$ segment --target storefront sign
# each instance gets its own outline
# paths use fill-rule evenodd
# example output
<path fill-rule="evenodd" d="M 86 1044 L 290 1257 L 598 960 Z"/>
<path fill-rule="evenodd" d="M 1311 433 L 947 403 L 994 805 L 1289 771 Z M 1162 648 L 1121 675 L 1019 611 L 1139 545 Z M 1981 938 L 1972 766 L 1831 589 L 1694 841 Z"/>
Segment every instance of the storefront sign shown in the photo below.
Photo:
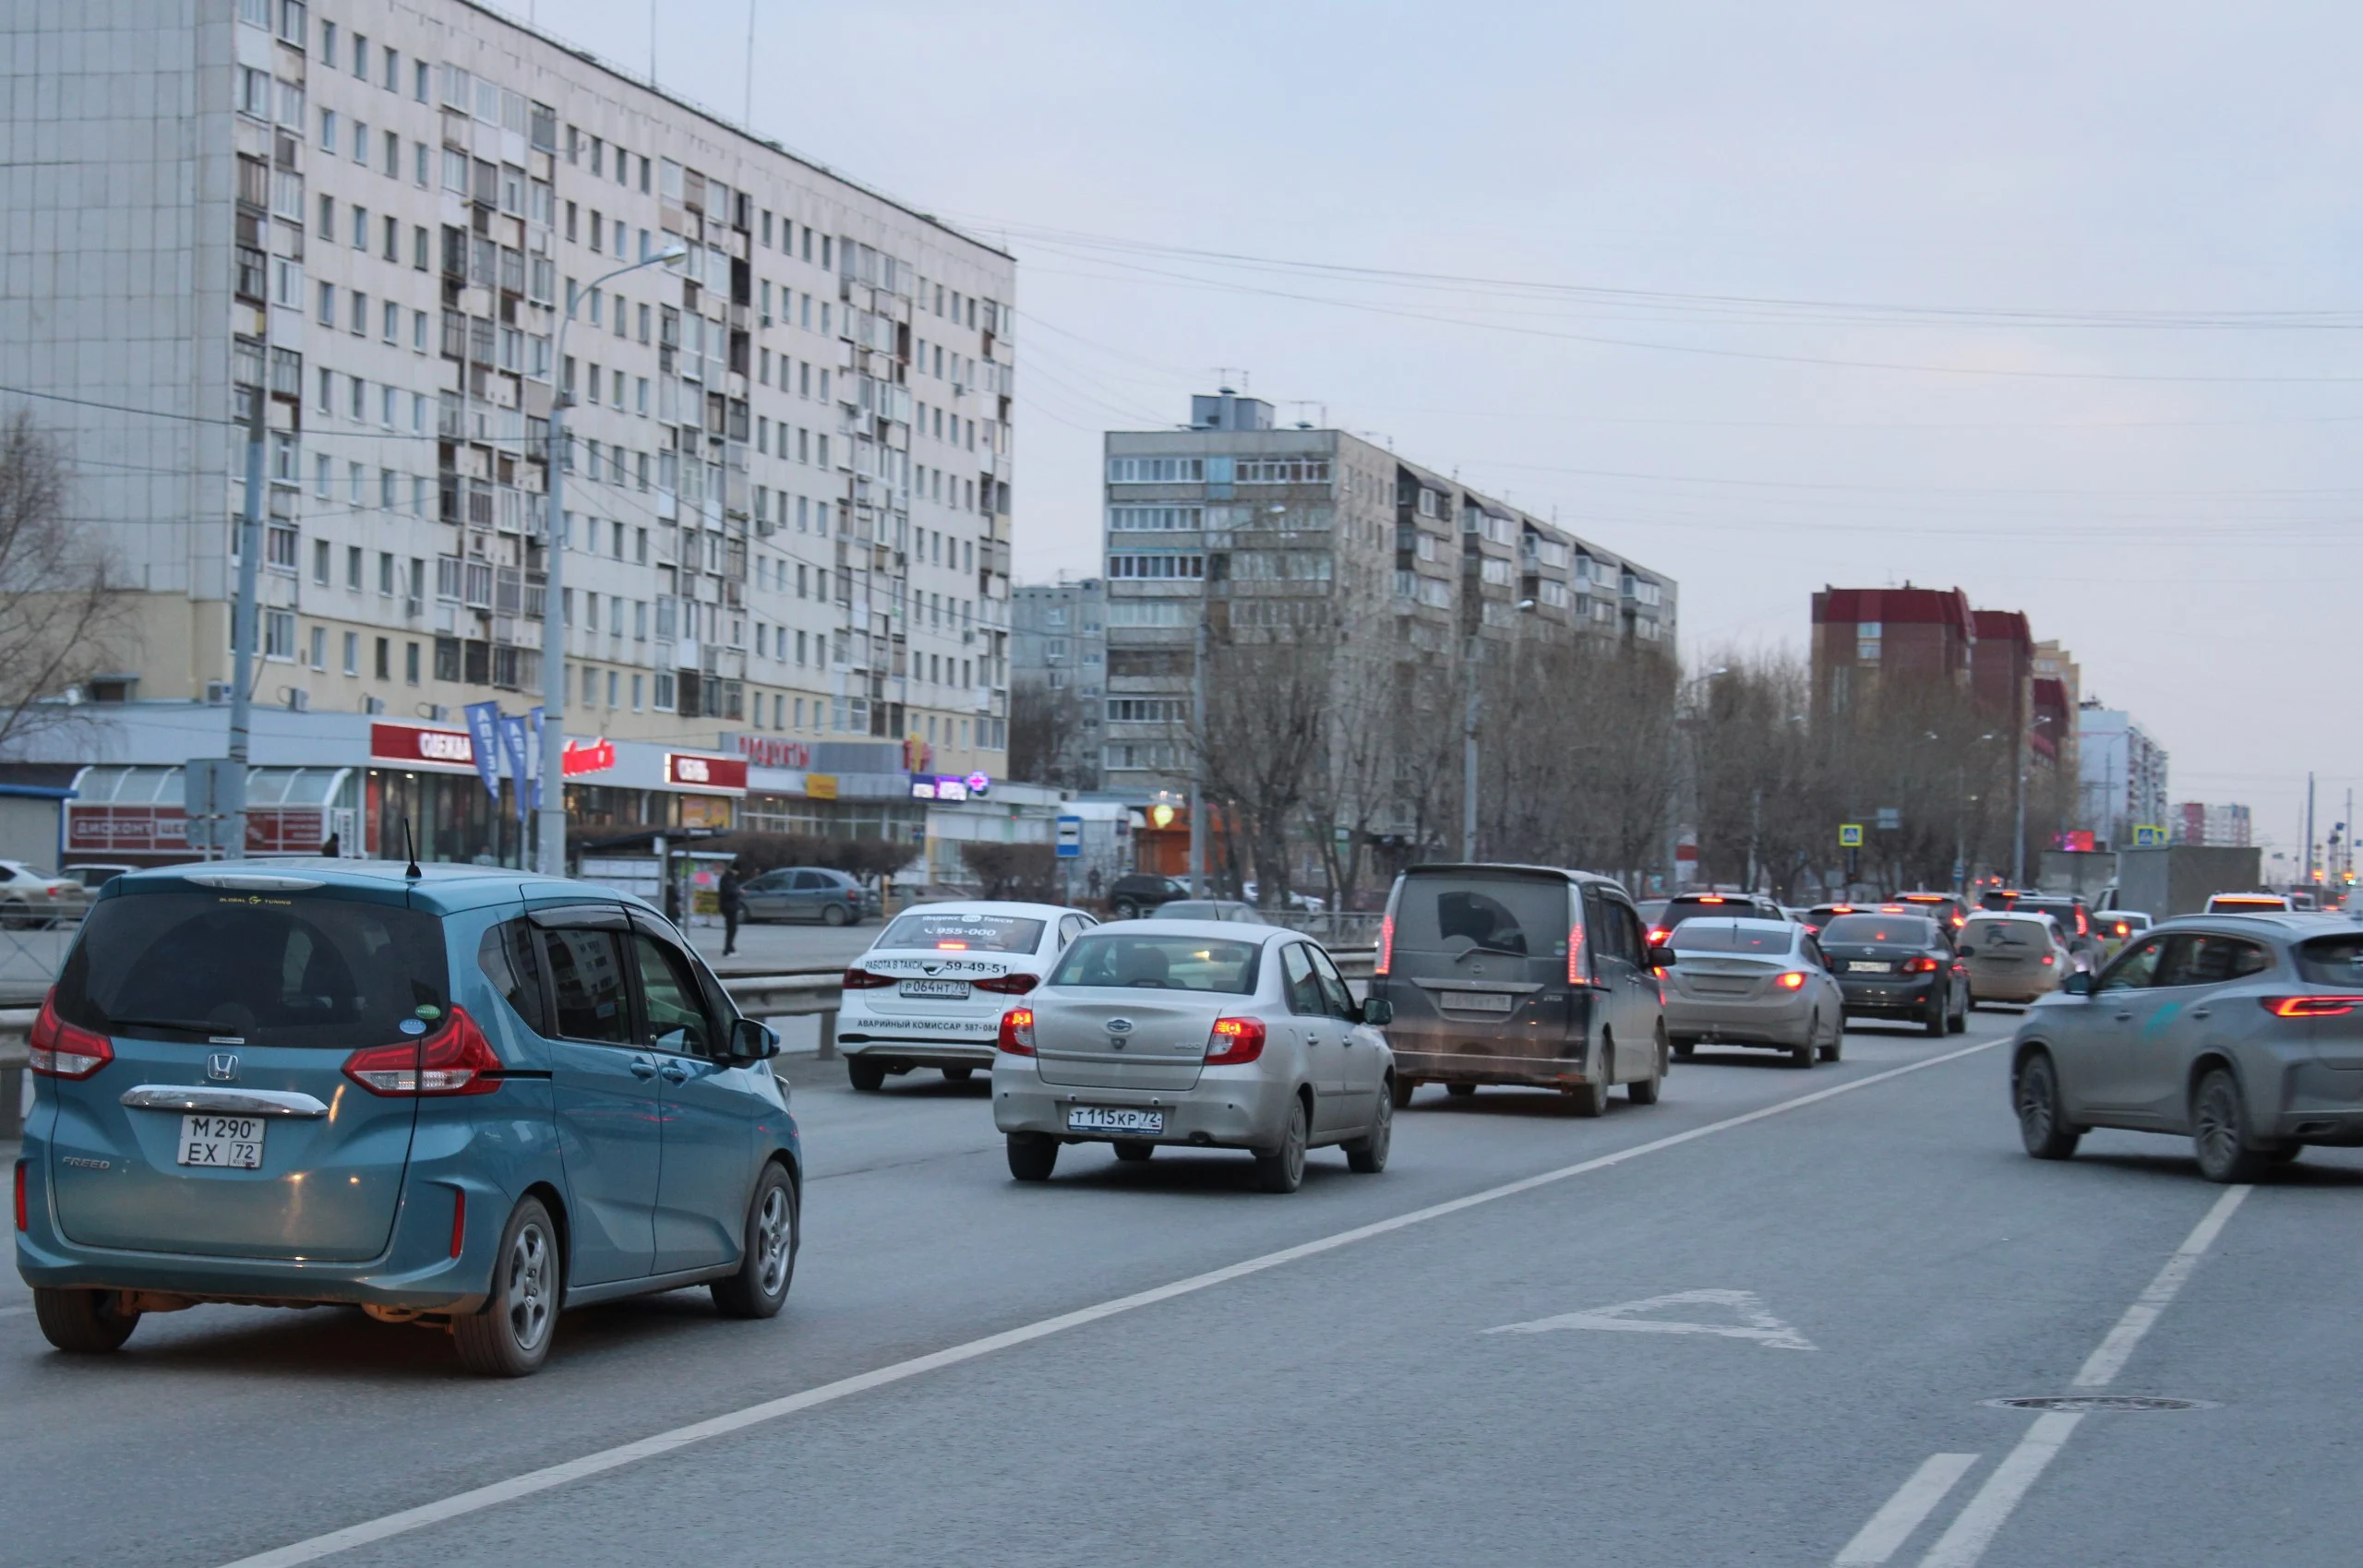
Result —
<path fill-rule="evenodd" d="M 752 765 L 792 770 L 808 769 L 811 762 L 811 751 L 808 743 L 777 737 L 743 734 L 736 736 L 736 746 L 741 757 Z"/>
<path fill-rule="evenodd" d="M 151 853 L 186 853 L 191 847 L 183 807 L 156 805 L 85 806 L 68 802 L 65 850 L 69 854 Z M 245 845 L 249 855 L 309 855 L 318 853 L 328 833 L 324 808 L 248 808 Z"/>
<path fill-rule="evenodd" d="M 562 754 L 561 764 L 563 775 L 570 777 L 612 770 L 617 764 L 617 749 L 612 741 L 604 737 L 593 743 L 568 742 Z"/>
<path fill-rule="evenodd" d="M 805 779 L 806 798 L 817 800 L 834 800 L 838 798 L 838 780 L 835 774 L 807 772 Z"/>
<path fill-rule="evenodd" d="M 474 771 L 475 752 L 468 733 L 406 725 L 378 724 L 370 727 L 370 754 L 373 760 L 398 764 Z"/>
<path fill-rule="evenodd" d="M 747 786 L 748 761 L 742 758 L 723 758 L 668 752 L 666 756 L 666 778 L 667 783 L 677 787 L 697 790 L 743 792 Z"/>
<path fill-rule="evenodd" d="M 965 778 L 950 775 L 914 775 L 910 781 L 910 794 L 913 798 L 951 802 L 964 802 L 983 797 L 990 788 L 990 779 L 979 772 Z"/>
<path fill-rule="evenodd" d="M 498 774 L 499 748 L 497 733 L 502 720 L 497 700 L 467 705 L 463 711 L 468 724 L 473 761 L 486 791 L 497 799 L 498 795 Z"/>

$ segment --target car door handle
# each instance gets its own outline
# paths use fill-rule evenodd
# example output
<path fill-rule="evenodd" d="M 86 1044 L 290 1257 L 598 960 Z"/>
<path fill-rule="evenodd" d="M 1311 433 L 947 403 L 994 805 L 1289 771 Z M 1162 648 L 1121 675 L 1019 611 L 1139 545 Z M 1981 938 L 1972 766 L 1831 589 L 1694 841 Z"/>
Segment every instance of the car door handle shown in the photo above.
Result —
<path fill-rule="evenodd" d="M 690 1074 L 686 1065 L 677 1060 L 667 1060 L 661 1069 L 662 1075 L 668 1083 L 683 1083 Z"/>
<path fill-rule="evenodd" d="M 656 1069 L 654 1063 L 644 1058 L 636 1057 L 630 1059 L 630 1071 L 635 1077 L 643 1080 L 653 1078 L 655 1074 Z"/>
<path fill-rule="evenodd" d="M 2212 1010 L 2205 1008 L 2193 1009 L 2189 1015 L 2196 1019 L 2205 1019 L 2212 1016 Z"/>
<path fill-rule="evenodd" d="M 2130 1011 L 2121 1011 L 2114 1014 L 2115 1019 L 2118 1021 L 2129 1021 L 2133 1015 Z"/>

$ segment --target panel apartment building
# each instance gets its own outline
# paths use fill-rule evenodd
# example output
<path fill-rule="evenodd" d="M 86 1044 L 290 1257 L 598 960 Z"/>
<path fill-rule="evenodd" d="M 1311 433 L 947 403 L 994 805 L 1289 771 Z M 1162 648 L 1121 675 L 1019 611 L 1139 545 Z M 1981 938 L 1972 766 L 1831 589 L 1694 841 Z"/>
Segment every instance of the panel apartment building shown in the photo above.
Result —
<path fill-rule="evenodd" d="M 1188 429 L 1109 433 L 1105 437 L 1107 651 L 1104 787 L 1139 796 L 1185 787 L 1190 765 L 1184 742 L 1193 643 L 1201 616 L 1234 627 L 1317 626 L 1372 628 L 1414 657 L 1456 654 L 1465 636 L 1506 640 L 1521 619 L 1574 637 L 1628 640 L 1673 650 L 1678 594 L 1673 580 L 1342 430 L 1276 427 L 1270 404 L 1228 392 L 1193 398 Z"/>
<path fill-rule="evenodd" d="M 918 743 L 930 766 L 999 774 L 1005 743 L 1013 258 L 500 15 L 455 0 L 20 1 L 10 7 L 0 383 L 53 398 L 0 397 L 65 439 L 77 476 L 74 497 L 140 596 L 136 632 L 94 698 L 217 703 L 226 697 L 248 400 L 265 398 L 269 427 L 258 704 L 443 722 L 467 702 L 539 703 L 546 550 L 564 547 L 570 733 L 715 745 L 723 731 Z M 571 400 L 564 517 L 546 515 L 548 415 L 562 388 Z M 595 282 L 679 241 L 688 259 Z"/>

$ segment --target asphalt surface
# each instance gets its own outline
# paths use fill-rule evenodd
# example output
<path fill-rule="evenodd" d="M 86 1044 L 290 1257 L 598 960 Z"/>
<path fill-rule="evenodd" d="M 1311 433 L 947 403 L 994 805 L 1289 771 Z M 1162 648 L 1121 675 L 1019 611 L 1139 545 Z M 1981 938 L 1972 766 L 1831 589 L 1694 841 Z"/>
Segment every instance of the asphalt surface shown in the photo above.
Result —
<path fill-rule="evenodd" d="M 1841 1063 L 1801 1073 L 1760 1054 L 1705 1052 L 1669 1078 L 1664 1103 L 1581 1122 L 1539 1094 L 1421 1095 L 1398 1119 L 1391 1168 L 1365 1178 L 1319 1151 L 1298 1195 L 1253 1192 L 1243 1156 L 1194 1152 L 1120 1167 L 1102 1147 L 1069 1149 L 1048 1187 L 1010 1182 L 982 1088 L 913 1078 L 858 1097 L 825 1062 L 790 1068 L 810 1159 L 802 1258 L 788 1309 L 772 1323 L 724 1323 L 695 1292 L 568 1313 L 550 1365 L 516 1384 L 463 1378 L 442 1335 L 340 1312 L 211 1308 L 150 1319 L 118 1356 L 71 1359 L 47 1350 L 13 1280 L 0 1292 L 0 1563 L 222 1565 L 306 1542 L 266 1561 L 346 1563 L 1152 1564 L 1308 1560 L 1403 1563 L 1820 1564 L 1881 1562 L 1940 1565 L 2354 1563 L 2363 1526 L 2352 1394 L 2363 1364 L 2355 1305 L 2363 1156 L 2316 1150 L 2229 1207 L 2172 1140 L 2098 1133 L 2066 1165 L 2022 1156 L 2004 1096 L 2006 1015 L 1979 1014 L 1966 1039 L 1860 1029 Z M 2202 1400 L 2187 1411 L 2044 1417 L 1981 1401 L 2068 1393 Z M 752 1410 L 745 1423 L 686 1442 L 679 1429 Z"/>

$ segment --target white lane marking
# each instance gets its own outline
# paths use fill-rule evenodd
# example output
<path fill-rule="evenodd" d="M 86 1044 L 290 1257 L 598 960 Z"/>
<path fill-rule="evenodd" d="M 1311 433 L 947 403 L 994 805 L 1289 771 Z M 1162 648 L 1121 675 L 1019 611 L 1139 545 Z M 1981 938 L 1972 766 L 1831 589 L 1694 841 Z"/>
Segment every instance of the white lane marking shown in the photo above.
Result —
<path fill-rule="evenodd" d="M 1751 1340 L 1768 1348 L 1812 1351 L 1817 1347 L 1791 1325 L 1767 1311 L 1761 1298 L 1749 1291 L 1702 1288 L 1485 1330 L 1484 1334 L 1536 1334 L 1565 1329 L 1719 1335 Z M 1718 1323 L 1647 1318 L 1634 1315 L 1679 1306 L 1719 1306 L 1728 1308 L 1738 1322 Z"/>
<path fill-rule="evenodd" d="M 1161 1302 L 1750 1124 L 2007 1044 L 2006 1036 L 1972 1045 L 1726 1119 L 1142 1291 L 767 1401 L 238 1560 L 223 1568 L 288 1568 L 481 1511 L 700 1442 Z"/>
<path fill-rule="evenodd" d="M 31 1314 L 36 1310 L 30 1306 L 17 1306 L 13 1307 L 0 1307 L 0 1318 Z"/>
<path fill-rule="evenodd" d="M 1923 1559 L 1919 1568 L 1973 1568 L 2022 1498 L 2085 1416 L 2079 1412 L 2051 1411 L 2040 1416 Z M 2234 1213 L 2252 1189 L 2242 1184 L 2228 1189 L 2211 1208 L 2085 1363 L 2075 1380 L 2075 1387 L 2097 1389 L 2110 1383 L 2163 1311 L 2177 1295 Z"/>
<path fill-rule="evenodd" d="M 1833 1568 L 1875 1568 L 1887 1562 L 1977 1461 L 1979 1454 L 1938 1454 L 1929 1456 L 1833 1560 Z"/>
<path fill-rule="evenodd" d="M 2111 1382 L 2166 1306 L 2175 1299 L 2230 1217 L 2253 1189 L 2240 1184 L 2227 1189 L 2082 1366 L 2072 1385 L 2078 1388 L 2101 1388 Z"/>

